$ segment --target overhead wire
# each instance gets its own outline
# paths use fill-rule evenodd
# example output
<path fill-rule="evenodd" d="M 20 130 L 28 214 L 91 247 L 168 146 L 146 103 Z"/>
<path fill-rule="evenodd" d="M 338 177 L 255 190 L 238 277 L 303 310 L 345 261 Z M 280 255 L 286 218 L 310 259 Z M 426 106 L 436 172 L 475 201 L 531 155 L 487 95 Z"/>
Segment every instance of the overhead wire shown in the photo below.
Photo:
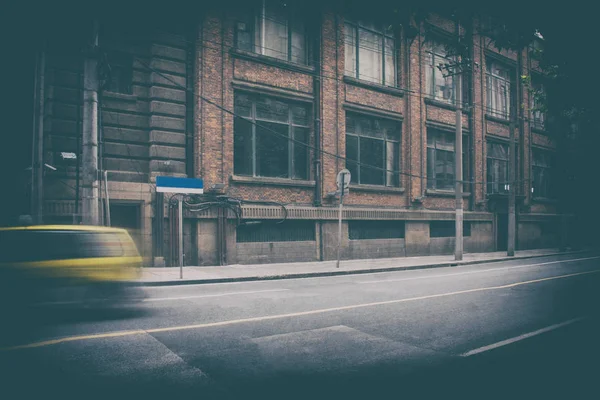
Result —
<path fill-rule="evenodd" d="M 240 50 L 236 44 L 227 44 L 223 41 L 219 41 L 203 38 L 202 43 L 197 43 L 183 38 L 182 41 L 188 44 L 194 44 L 204 48 L 218 52 L 222 51 L 222 47 L 230 50 L 234 49 L 238 51 L 247 51 L 245 50 Z M 420 99 L 425 98 L 433 98 L 432 93 L 413 90 L 391 85 L 383 85 L 383 87 L 403 92 L 410 96 L 416 97 Z M 494 108 L 482 103 L 453 101 L 450 105 L 454 106 L 459 103 L 464 109 L 479 107 L 483 108 L 486 112 L 492 112 L 496 111 Z M 319 77 L 340 82 L 344 82 L 344 78 L 340 78 L 322 72 L 318 74 L 302 69 L 301 73 L 315 77 Z M 285 65 L 284 62 L 290 62 L 277 57 L 272 57 L 276 59 L 284 61 L 279 67 L 294 72 L 298 72 L 298 68 L 293 65 Z M 270 51 L 287 55 L 287 51 L 285 52 L 265 46 L 254 44 L 253 47 L 257 49 Z M 371 76 L 360 72 L 360 77 L 367 78 L 365 82 L 372 82 L 376 85 L 379 85 L 375 82 L 382 78 L 378 76 Z M 473 47 L 485 50 L 490 46 L 482 46 L 473 42 Z M 396 56 L 403 50 L 400 47 L 396 46 L 395 50 Z M 358 45 L 358 47 L 366 50 L 373 51 L 373 48 Z M 298 64 L 302 67 L 310 68 L 310 63 L 305 64 Z M 531 122 L 532 118 L 523 116 L 523 120 Z M 220 47 L 212 47 L 203 43 L 210 43 Z M 344 70 L 346 73 L 350 70 Z M 169 73 L 169 71 L 163 71 Z"/>
<path fill-rule="evenodd" d="M 203 96 L 196 95 L 203 101 L 219 109 L 224 112 L 249 123 L 263 130 L 280 137 L 284 138 L 289 141 L 303 146 L 315 152 L 317 150 L 314 146 L 292 138 L 260 124 L 255 121 L 239 115 L 235 112 L 230 110 Z M 340 160 L 355 164 L 358 167 L 364 167 L 383 172 L 410 177 L 417 178 L 424 180 L 423 176 L 400 171 L 396 171 L 363 163 L 357 160 L 353 160 L 321 149 L 320 153 Z M 137 58 L 136 61 L 148 69 L 162 76 L 162 77 L 183 90 L 189 90 L 188 88 L 178 83 L 160 71 L 155 69 L 145 62 Z M 481 182 L 465 180 L 453 180 L 453 182 L 459 182 L 465 184 L 488 184 L 488 182 Z M 509 184 L 512 182 L 502 182 L 498 181 L 499 184 Z M 516 183 L 524 182 L 528 180 L 517 180 Z"/>

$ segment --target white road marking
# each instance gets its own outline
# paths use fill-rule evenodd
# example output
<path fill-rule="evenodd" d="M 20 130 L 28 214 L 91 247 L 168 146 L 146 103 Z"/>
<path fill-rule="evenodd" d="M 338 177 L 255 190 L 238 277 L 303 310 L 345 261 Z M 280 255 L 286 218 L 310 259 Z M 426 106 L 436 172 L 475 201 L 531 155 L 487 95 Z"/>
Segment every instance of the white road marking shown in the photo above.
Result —
<path fill-rule="evenodd" d="M 527 333 L 508 339 L 492 344 L 475 349 L 474 349 L 459 355 L 462 357 L 467 357 L 501 347 L 535 336 L 554 330 L 558 329 L 562 327 L 567 326 L 585 319 L 585 317 L 580 317 L 560 323 L 556 324 L 531 332 Z"/>
<path fill-rule="evenodd" d="M 600 259 L 600 256 L 596 256 L 594 257 L 589 257 L 576 259 L 566 260 L 562 260 L 531 264 L 508 267 L 504 267 L 485 269 L 470 271 L 461 272 L 448 274 L 428 275 L 414 277 L 378 280 L 366 281 L 359 281 L 355 283 L 362 284 L 368 284 L 403 281 L 424 279 L 446 277 L 463 275 L 481 273 L 492 271 L 498 271 L 524 268 L 559 263 L 581 261 L 593 259 Z"/>
<path fill-rule="evenodd" d="M 232 292 L 212 294 L 198 295 L 187 296 L 173 297 L 151 298 L 144 299 L 143 302 L 166 301 L 193 299 L 204 298 L 219 297 L 233 295 L 255 294 L 258 293 L 279 292 L 291 290 L 289 289 L 270 289 L 268 290 L 248 291 Z"/>
<path fill-rule="evenodd" d="M 57 344 L 74 341 L 89 340 L 112 337 L 117 337 L 142 334 L 169 332 L 227 326 L 245 323 L 250 323 L 322 314 L 377 306 L 397 304 L 428 299 L 438 298 L 456 295 L 506 289 L 541 282 L 591 274 L 600 273 L 600 270 L 587 271 L 517 282 L 498 286 L 482 287 L 458 291 L 427 295 L 416 297 L 358 304 L 290 313 L 253 317 L 238 319 L 179 326 L 174 326 L 141 330 L 122 331 L 66 337 L 20 345 L 0 348 L 0 352 L 42 347 Z"/>

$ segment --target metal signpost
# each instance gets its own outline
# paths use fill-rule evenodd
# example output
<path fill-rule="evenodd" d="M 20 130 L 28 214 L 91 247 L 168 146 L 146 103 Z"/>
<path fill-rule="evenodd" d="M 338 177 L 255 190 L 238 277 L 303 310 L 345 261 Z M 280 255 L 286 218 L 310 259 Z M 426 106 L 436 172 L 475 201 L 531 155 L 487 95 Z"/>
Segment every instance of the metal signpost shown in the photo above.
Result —
<path fill-rule="evenodd" d="M 203 194 L 203 182 L 201 179 L 158 176 L 156 178 L 156 193 L 172 193 L 179 194 L 178 201 L 178 248 L 179 252 L 178 261 L 180 269 L 180 279 L 183 279 L 183 198 L 183 194 Z"/>
<path fill-rule="evenodd" d="M 339 213 L 338 239 L 337 259 L 336 268 L 339 268 L 340 262 L 341 241 L 342 237 L 342 224 L 343 202 L 343 197 L 345 193 L 349 190 L 349 186 L 351 179 L 351 174 L 349 170 L 343 169 L 338 173 L 336 181 L 338 189 L 340 194 Z"/>

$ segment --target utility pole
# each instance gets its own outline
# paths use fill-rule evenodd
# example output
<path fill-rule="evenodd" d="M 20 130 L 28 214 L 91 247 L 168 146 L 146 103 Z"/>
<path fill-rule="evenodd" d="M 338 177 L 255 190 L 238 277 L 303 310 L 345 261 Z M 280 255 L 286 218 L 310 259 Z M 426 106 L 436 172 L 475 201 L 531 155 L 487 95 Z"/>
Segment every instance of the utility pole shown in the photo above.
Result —
<path fill-rule="evenodd" d="M 454 75 L 456 107 L 455 116 L 456 120 L 455 154 L 455 201 L 456 205 L 455 236 L 455 260 L 459 261 L 463 259 L 463 200 L 462 196 L 463 188 L 462 153 L 462 86 L 461 71 L 456 71 L 459 72 Z M 460 25 L 457 17 L 456 26 L 456 31 L 458 42 L 458 46 L 460 46 Z M 457 68 L 460 68 L 460 63 L 464 60 L 458 59 L 456 61 Z"/>
<path fill-rule="evenodd" d="M 509 167 L 509 187 L 508 210 L 508 229 L 507 252 L 507 256 L 511 257 L 515 254 L 516 222 L 516 191 L 517 187 L 516 180 L 516 161 L 515 130 L 517 126 L 518 116 L 520 109 L 520 83 L 519 78 L 521 74 L 521 49 L 520 44 L 517 47 L 517 61 L 516 76 L 515 101 L 511 102 L 510 113 L 510 118 Z"/>
<path fill-rule="evenodd" d="M 99 205 L 98 198 L 99 192 L 98 169 L 98 90 L 99 86 L 98 71 L 98 58 L 97 54 L 98 40 L 98 21 L 94 19 L 93 26 L 93 32 L 90 44 L 86 50 L 84 57 L 83 97 L 82 150 L 82 211 L 83 223 L 89 225 L 99 225 Z"/>
<path fill-rule="evenodd" d="M 31 211 L 34 217 L 33 221 L 37 224 L 42 224 L 43 220 L 43 185 L 44 163 L 43 157 L 44 139 L 44 116 L 45 94 L 45 42 L 36 57 L 36 67 L 34 102 L 35 117 L 34 115 L 32 169 Z"/>

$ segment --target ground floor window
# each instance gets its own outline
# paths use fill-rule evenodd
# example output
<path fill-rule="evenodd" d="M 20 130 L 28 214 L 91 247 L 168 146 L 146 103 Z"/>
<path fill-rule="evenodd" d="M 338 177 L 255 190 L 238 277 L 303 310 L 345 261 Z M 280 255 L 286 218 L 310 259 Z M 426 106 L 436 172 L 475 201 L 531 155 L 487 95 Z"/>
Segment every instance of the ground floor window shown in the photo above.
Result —
<path fill-rule="evenodd" d="M 287 220 L 281 223 L 277 223 L 277 221 L 249 221 L 242 224 L 237 227 L 237 243 L 270 242 L 316 241 L 315 229 L 315 225 L 314 221 L 304 220 Z"/>
<path fill-rule="evenodd" d="M 391 221 L 387 220 L 383 221 L 365 221 L 359 220 L 357 221 L 349 221 L 349 236 L 350 240 L 377 239 L 400 239 L 405 237 L 405 221 Z"/>
<path fill-rule="evenodd" d="M 430 237 L 455 237 L 455 221 L 430 221 Z M 471 226 L 470 222 L 463 221 L 463 237 L 471 236 Z"/>

